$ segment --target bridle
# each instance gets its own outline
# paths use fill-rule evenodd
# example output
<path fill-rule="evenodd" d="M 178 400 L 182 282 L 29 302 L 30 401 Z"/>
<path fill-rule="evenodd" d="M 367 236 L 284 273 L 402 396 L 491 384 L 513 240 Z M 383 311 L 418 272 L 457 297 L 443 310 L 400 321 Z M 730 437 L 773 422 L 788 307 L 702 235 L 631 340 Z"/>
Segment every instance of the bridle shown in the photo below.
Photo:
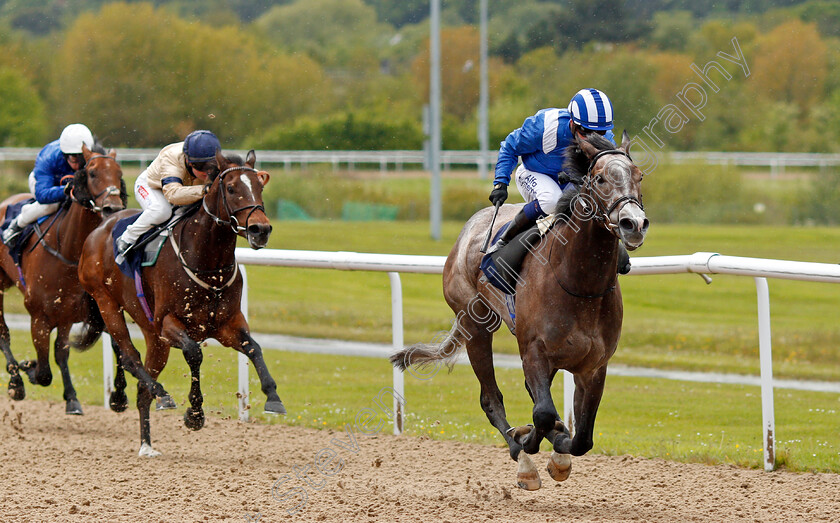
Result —
<path fill-rule="evenodd" d="M 610 216 L 617 208 L 621 208 L 628 203 L 634 203 L 644 210 L 641 199 L 631 195 L 625 195 L 618 198 L 605 210 L 598 199 L 592 197 L 591 193 L 596 190 L 592 184 L 592 171 L 600 158 L 607 155 L 620 155 L 625 157 L 632 162 L 632 159 L 629 154 L 619 149 L 612 149 L 598 152 L 591 160 L 586 175 L 583 180 L 583 187 L 594 204 L 597 211 L 593 214 L 592 218 L 603 225 L 612 234 L 617 235 L 618 225 L 611 221 Z"/>
<path fill-rule="evenodd" d="M 72 188 L 69 195 L 72 200 L 78 203 L 83 207 L 87 208 L 97 213 L 102 213 L 102 208 L 95 203 L 103 196 L 121 196 L 121 188 L 111 185 L 89 199 L 85 200 L 77 199 Z M 89 176 L 88 166 L 92 160 L 103 158 L 110 159 L 116 161 L 113 157 L 102 154 L 95 154 L 87 159 L 84 169 L 87 176 Z"/>
<path fill-rule="evenodd" d="M 225 176 L 229 173 L 235 171 L 244 171 L 258 173 L 256 169 L 246 166 L 235 166 L 224 170 L 217 177 L 219 188 L 217 197 L 221 202 L 221 206 L 227 214 L 229 218 L 225 220 L 215 215 L 207 206 L 207 194 L 202 200 L 202 208 L 214 221 L 217 225 L 222 226 L 226 225 L 230 226 L 233 232 L 238 235 L 247 231 L 248 222 L 252 214 L 260 209 L 265 214 L 265 207 L 261 204 L 256 204 L 248 205 L 232 210 L 230 209 L 225 191 L 222 186 Z M 235 215 L 238 213 L 248 209 L 250 210 L 246 217 L 244 227 L 240 225 Z"/>

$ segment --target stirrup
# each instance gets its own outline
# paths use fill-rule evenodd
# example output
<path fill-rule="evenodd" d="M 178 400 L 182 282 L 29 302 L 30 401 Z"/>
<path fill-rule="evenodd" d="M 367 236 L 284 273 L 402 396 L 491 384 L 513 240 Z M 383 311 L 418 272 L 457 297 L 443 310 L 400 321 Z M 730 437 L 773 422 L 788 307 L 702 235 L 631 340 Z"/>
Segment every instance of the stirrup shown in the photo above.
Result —
<path fill-rule="evenodd" d="M 2 234 L 2 240 L 4 244 L 11 248 L 17 243 L 17 239 L 20 235 L 23 229 L 16 224 L 17 223 L 12 223 Z"/>
<path fill-rule="evenodd" d="M 124 240 L 121 237 L 116 240 L 117 242 L 116 249 L 117 247 L 117 254 L 114 261 L 118 264 L 124 263 L 126 254 L 133 248 L 133 244 L 128 242 Z"/>
<path fill-rule="evenodd" d="M 507 241 L 500 239 L 494 244 L 489 248 L 485 254 L 491 254 L 498 251 L 506 245 L 507 245 Z"/>

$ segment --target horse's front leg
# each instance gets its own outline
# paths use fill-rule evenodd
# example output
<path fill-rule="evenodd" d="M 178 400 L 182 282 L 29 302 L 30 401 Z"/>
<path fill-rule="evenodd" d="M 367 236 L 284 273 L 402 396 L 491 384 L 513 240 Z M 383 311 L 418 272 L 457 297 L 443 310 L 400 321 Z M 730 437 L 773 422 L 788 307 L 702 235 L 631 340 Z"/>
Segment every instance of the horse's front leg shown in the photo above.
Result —
<path fill-rule="evenodd" d="M 191 406 L 187 408 L 184 417 L 185 426 L 192 430 L 198 430 L 203 427 L 205 420 L 203 409 L 203 397 L 200 386 L 200 369 L 203 359 L 203 354 L 200 344 L 188 336 L 185 327 L 181 321 L 172 316 L 166 316 L 163 321 L 161 335 L 167 344 L 180 348 L 183 353 L 184 358 L 190 369 L 191 379 L 190 390 L 188 397 Z"/>
<path fill-rule="evenodd" d="M 552 398 L 550 389 L 554 370 L 545 355 L 546 348 L 541 340 L 535 340 L 529 344 L 522 357 L 526 386 L 534 402 L 533 415 L 534 428 L 522 439 L 523 449 L 529 454 L 534 454 L 538 452 L 541 441 L 555 429 L 556 422 L 560 419 Z"/>
<path fill-rule="evenodd" d="M 568 450 L 572 455 L 581 456 L 593 448 L 593 434 L 596 415 L 602 398 L 606 375 L 607 365 L 606 364 L 587 375 L 575 375 L 575 390 L 574 401 L 575 423 L 575 433 Z"/>
<path fill-rule="evenodd" d="M 69 370 L 68 362 L 70 349 L 69 340 L 69 334 L 72 324 L 58 325 L 57 334 L 54 346 L 54 357 L 61 374 L 64 387 L 64 392 L 63 397 L 66 403 L 65 413 L 69 415 L 82 415 L 83 413 L 81 405 L 77 398 L 76 390 L 73 386 Z"/>
<path fill-rule="evenodd" d="M 232 320 L 218 330 L 216 338 L 223 345 L 234 349 L 246 355 L 254 366 L 260 381 L 262 391 L 267 397 L 264 409 L 268 413 L 285 415 L 287 412 L 276 391 L 276 383 L 270 374 L 264 359 L 261 347 L 251 336 L 247 322 L 242 314 L 238 313 Z"/>

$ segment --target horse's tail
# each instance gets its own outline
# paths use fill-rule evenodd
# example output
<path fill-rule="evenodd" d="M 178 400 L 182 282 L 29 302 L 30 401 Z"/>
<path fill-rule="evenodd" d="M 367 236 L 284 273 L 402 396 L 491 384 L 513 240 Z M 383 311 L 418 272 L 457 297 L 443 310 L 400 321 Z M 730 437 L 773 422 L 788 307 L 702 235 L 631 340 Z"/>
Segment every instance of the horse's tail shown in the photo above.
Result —
<path fill-rule="evenodd" d="M 423 369 L 441 360 L 451 371 L 458 358 L 458 354 L 465 346 L 465 334 L 456 319 L 452 328 L 443 338 L 440 342 L 414 344 L 392 355 L 389 359 L 393 366 L 404 371 L 408 366 Z"/>
<path fill-rule="evenodd" d="M 80 323 L 74 324 L 71 330 L 69 338 L 70 346 L 79 351 L 84 351 L 90 348 L 99 338 L 104 330 L 105 324 L 98 307 L 93 298 L 87 294 L 85 296 L 88 313 L 86 319 Z"/>

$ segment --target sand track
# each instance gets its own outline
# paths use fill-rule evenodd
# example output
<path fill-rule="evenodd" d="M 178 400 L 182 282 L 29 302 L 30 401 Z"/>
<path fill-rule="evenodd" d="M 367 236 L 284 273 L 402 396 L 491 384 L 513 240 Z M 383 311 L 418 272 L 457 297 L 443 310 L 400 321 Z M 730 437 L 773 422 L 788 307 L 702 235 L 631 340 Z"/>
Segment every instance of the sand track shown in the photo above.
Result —
<path fill-rule="evenodd" d="M 164 456 L 152 459 L 137 458 L 138 428 L 136 409 L 119 415 L 88 405 L 85 417 L 65 417 L 63 404 L 27 400 L 15 403 L 5 397 L 0 398 L 0 455 L 2 459 L 0 521 L 260 521 L 558 521 L 840 521 L 840 475 L 757 471 L 725 466 L 690 465 L 631 457 L 585 456 L 574 460 L 572 476 L 563 484 L 555 484 L 543 470 L 549 455 L 543 452 L 535 460 L 542 473 L 543 489 L 529 493 L 514 487 L 516 466 L 501 448 L 381 434 L 366 436 L 355 433 L 355 444 L 346 432 L 251 424 L 211 417 L 203 430 L 193 433 L 184 428 L 179 413 L 152 413 L 153 444 Z M 291 517 L 287 512 L 300 502 L 304 490 L 307 500 Z M 314 473 L 316 458 L 330 476 Z M 311 485 L 295 477 L 308 469 Z M 286 475 L 288 481 L 272 489 Z"/>

